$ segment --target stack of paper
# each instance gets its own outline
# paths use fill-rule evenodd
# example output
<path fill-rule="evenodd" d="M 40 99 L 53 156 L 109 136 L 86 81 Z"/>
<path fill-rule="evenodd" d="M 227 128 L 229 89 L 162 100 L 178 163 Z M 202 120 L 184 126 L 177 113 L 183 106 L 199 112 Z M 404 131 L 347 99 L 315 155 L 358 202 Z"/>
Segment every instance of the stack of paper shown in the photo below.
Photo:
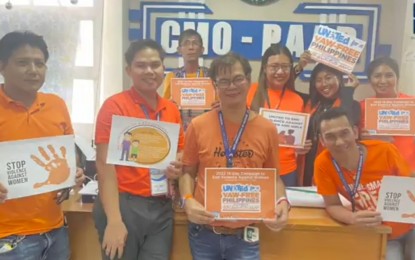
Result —
<path fill-rule="evenodd" d="M 307 207 L 324 208 L 325 206 L 323 198 L 320 194 L 317 193 L 317 187 L 313 186 L 307 187 L 286 187 L 287 198 L 288 198 L 292 206 L 301 207 Z M 339 194 L 339 196 L 344 206 L 347 206 L 351 204 L 346 198 Z"/>

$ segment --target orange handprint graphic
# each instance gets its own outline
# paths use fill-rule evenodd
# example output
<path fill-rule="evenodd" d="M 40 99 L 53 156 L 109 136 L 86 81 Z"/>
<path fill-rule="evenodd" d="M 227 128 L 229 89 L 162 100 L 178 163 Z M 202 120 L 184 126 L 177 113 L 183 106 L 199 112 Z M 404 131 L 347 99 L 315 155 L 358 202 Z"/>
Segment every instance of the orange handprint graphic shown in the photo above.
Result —
<path fill-rule="evenodd" d="M 45 185 L 55 185 L 60 184 L 66 181 L 70 174 L 70 169 L 66 157 L 66 148 L 62 146 L 60 149 L 62 156 L 61 158 L 56 152 L 55 149 L 52 145 L 48 145 L 47 147 L 50 152 L 53 156 L 53 158 L 50 157 L 43 147 L 37 147 L 40 153 L 45 161 L 43 161 L 36 156 L 31 154 L 31 159 L 36 163 L 47 171 L 49 175 L 47 179 L 43 182 L 34 184 L 33 188 L 39 188 Z"/>
<path fill-rule="evenodd" d="M 415 212 L 413 213 L 403 213 L 401 217 L 404 218 L 415 218 Z M 407 190 L 407 194 L 411 201 L 412 200 L 415 204 L 415 196 L 411 191 Z"/>

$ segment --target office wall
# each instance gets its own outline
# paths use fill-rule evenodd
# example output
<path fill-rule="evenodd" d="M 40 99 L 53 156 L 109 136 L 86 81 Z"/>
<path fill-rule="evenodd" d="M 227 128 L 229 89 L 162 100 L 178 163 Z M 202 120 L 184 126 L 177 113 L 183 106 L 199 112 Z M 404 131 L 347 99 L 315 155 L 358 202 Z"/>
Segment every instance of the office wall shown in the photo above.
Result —
<path fill-rule="evenodd" d="M 238 25 L 250 24 L 259 21 L 274 23 L 282 23 L 282 41 L 287 44 L 293 52 L 295 58 L 299 57 L 303 50 L 307 48 L 307 39 L 301 39 L 294 27 L 302 27 L 304 35 L 311 34 L 306 29 L 310 28 L 302 25 L 312 23 L 332 23 L 337 24 L 341 23 L 345 26 L 339 28 L 353 34 L 354 30 L 349 28 L 348 24 L 352 25 L 361 26 L 361 38 L 368 41 L 372 32 L 368 32 L 369 17 L 364 15 L 350 14 L 306 14 L 294 13 L 295 9 L 303 2 L 296 0 L 280 0 L 270 5 L 264 6 L 257 6 L 249 5 L 239 0 L 228 0 L 224 1 L 212 0 L 181 0 L 176 3 L 204 3 L 213 13 L 209 14 L 190 12 L 170 12 L 162 9 L 153 12 L 150 18 L 150 37 L 162 41 L 166 49 L 174 50 L 174 40 L 178 40 L 173 27 L 168 31 L 160 29 L 160 25 L 155 23 L 159 20 L 166 19 L 177 20 L 181 18 L 193 19 L 193 21 L 204 21 L 209 20 L 209 26 L 213 26 L 219 22 L 237 20 L 242 22 L 236 25 L 235 32 L 241 29 Z M 367 44 L 375 42 L 380 50 L 374 55 L 385 55 L 389 46 L 391 56 L 399 61 L 401 67 L 400 89 L 404 92 L 415 94 L 413 83 L 415 79 L 413 74 L 415 56 L 414 51 L 414 36 L 412 32 L 412 6 L 413 0 L 401 0 L 397 1 L 381 0 L 311 0 L 306 3 L 316 4 L 327 3 L 339 3 L 354 6 L 362 4 L 380 6 L 380 20 L 375 23 L 377 38 Z M 144 1 L 136 0 L 127 0 L 128 4 L 123 4 L 124 11 L 123 24 L 123 29 L 131 34 L 132 28 L 142 33 L 143 28 L 141 24 L 127 15 L 128 11 L 140 9 Z M 362 78 L 362 85 L 356 90 L 355 98 L 359 100 L 365 97 L 372 95 L 372 91 L 363 78 L 366 63 L 370 61 L 364 52 L 360 61 L 355 70 Z M 205 40 L 207 50 L 202 61 L 207 67 L 216 53 L 212 51 L 215 40 L 213 36 L 212 28 L 210 27 L 207 40 Z M 172 53 L 166 60 L 166 68 L 174 68 L 181 65 L 181 60 Z M 307 92 L 308 86 L 308 79 L 297 79 L 296 86 L 299 91 Z M 251 61 L 253 68 L 253 79 L 257 78 L 259 67 L 258 54 Z M 249 43 L 247 49 L 235 45 L 236 50 L 246 54 L 253 49 L 256 54 L 261 47 L 249 48 Z M 134 35 L 129 37 L 124 34 L 123 43 L 124 52 L 130 39 L 134 39 Z M 263 41 L 262 36 L 254 33 L 253 42 Z M 287 35 L 286 27 L 291 29 L 291 36 L 288 42 L 284 42 Z M 128 80 L 124 75 L 124 88 L 128 88 L 130 84 Z M 167 1 L 155 0 L 153 2 L 162 4 Z M 244 29 L 248 31 L 255 27 L 250 25 Z M 235 26 L 235 23 L 231 22 L 231 27 Z M 303 49 L 299 43 L 303 41 Z M 232 41 L 235 42 L 233 31 Z M 166 32 L 173 35 L 165 36 Z M 306 68 L 312 70 L 312 65 Z M 228 39 L 224 36 L 223 40 Z"/>

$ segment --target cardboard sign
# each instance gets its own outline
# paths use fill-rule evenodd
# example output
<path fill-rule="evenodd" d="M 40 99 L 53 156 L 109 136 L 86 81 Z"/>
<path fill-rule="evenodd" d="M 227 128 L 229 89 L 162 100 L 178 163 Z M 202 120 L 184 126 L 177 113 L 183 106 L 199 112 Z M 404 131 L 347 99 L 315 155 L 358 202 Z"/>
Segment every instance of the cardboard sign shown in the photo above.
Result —
<path fill-rule="evenodd" d="M 308 50 L 310 51 L 312 59 L 350 75 L 352 72 L 365 46 L 366 42 L 362 40 L 353 37 L 347 34 L 323 25 L 319 25 L 316 29 L 311 43 Z"/>
<path fill-rule="evenodd" d="M 164 171 L 171 161 L 175 161 L 177 152 L 180 125 L 178 124 L 164 122 L 153 120 L 142 119 L 120 116 L 113 116 L 107 160 L 107 163 L 111 164 L 135 167 L 159 169 Z"/>
<path fill-rule="evenodd" d="M 259 114 L 268 119 L 277 127 L 279 138 L 279 146 L 284 147 L 304 147 L 305 142 L 307 137 L 308 126 L 309 122 L 309 114 L 292 112 L 270 109 L 260 108 Z"/>
<path fill-rule="evenodd" d="M 365 100 L 365 127 L 370 135 L 383 135 L 406 136 L 415 136 L 415 98 L 369 98 Z"/>
<path fill-rule="evenodd" d="M 406 223 L 410 223 L 415 224 L 415 178 L 410 177 L 390 176 L 384 176 L 382 182 L 380 189 L 377 207 L 377 211 L 380 212 L 382 217 L 384 221 Z"/>
<path fill-rule="evenodd" d="M 75 185 L 76 167 L 75 145 L 74 136 L 70 135 L 5 142 L 0 143 L 0 181 L 8 190 L 8 199 L 12 199 L 45 193 L 70 187 Z"/>
<path fill-rule="evenodd" d="M 276 198 L 276 169 L 261 169 L 239 168 L 206 168 L 205 173 L 205 206 L 206 210 L 215 214 L 215 218 L 219 220 L 275 220 L 276 216 L 275 210 Z"/>
<path fill-rule="evenodd" d="M 210 78 L 171 78 L 171 96 L 173 100 L 179 107 L 181 109 L 203 110 L 210 109 L 212 104 L 215 100 L 215 91 L 212 82 Z"/>

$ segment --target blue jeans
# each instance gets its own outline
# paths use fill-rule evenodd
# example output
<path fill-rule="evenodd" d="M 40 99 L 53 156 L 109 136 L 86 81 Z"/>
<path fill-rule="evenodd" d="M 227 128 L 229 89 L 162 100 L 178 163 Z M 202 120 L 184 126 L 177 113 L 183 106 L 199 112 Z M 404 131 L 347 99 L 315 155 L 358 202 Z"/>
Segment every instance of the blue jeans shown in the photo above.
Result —
<path fill-rule="evenodd" d="M 0 253 L 0 260 L 15 260 L 19 259 L 30 260 L 69 260 L 70 256 L 70 248 L 67 227 L 62 227 L 42 234 L 30 235 L 25 236 L 15 235 L 10 236 L 0 239 L 0 250 L 7 243 L 11 244 L 12 249 L 6 252 Z"/>
<path fill-rule="evenodd" d="M 243 233 L 235 235 L 224 235 L 216 234 L 212 231 L 196 224 L 190 223 L 188 229 L 188 234 L 191 252 L 194 260 L 219 260 L 223 259 L 230 260 L 260 260 L 259 246 L 259 242 L 251 243 L 243 240 Z"/>
<path fill-rule="evenodd" d="M 285 175 L 280 175 L 280 177 L 286 187 L 294 187 L 299 185 L 297 185 L 297 181 L 298 175 L 297 177 L 297 172 L 296 170 L 292 172 Z"/>

